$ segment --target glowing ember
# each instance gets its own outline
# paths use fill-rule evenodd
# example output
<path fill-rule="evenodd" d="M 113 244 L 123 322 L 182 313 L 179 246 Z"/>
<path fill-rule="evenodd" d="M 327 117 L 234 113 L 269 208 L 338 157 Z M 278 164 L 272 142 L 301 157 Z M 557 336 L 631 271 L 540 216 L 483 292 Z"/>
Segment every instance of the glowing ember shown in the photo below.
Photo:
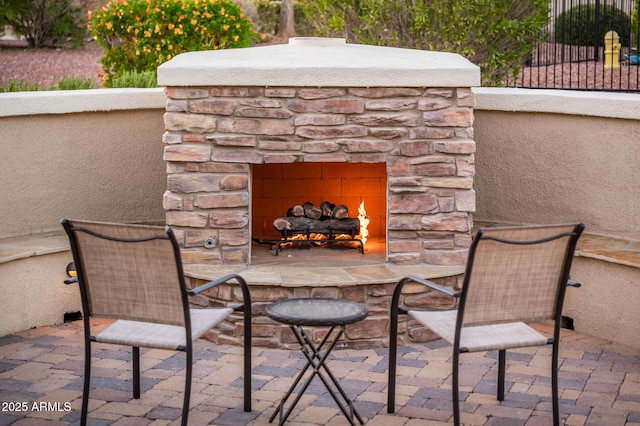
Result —
<path fill-rule="evenodd" d="M 325 234 L 315 233 L 310 233 L 307 238 L 307 234 L 297 234 L 290 236 L 285 240 L 284 238 L 283 241 L 291 241 L 293 242 L 282 243 L 280 247 L 290 247 L 295 245 L 294 241 L 314 241 L 313 245 L 321 246 L 327 243 L 321 240 L 326 240 L 329 236 Z M 340 238 L 339 236 L 336 238 Z"/>
<path fill-rule="evenodd" d="M 370 222 L 370 220 L 366 213 L 364 201 L 362 201 L 358 209 L 358 218 L 360 222 L 360 232 L 357 238 L 361 240 L 364 246 L 366 244 L 367 238 L 369 234 L 368 229 L 368 225 Z"/>

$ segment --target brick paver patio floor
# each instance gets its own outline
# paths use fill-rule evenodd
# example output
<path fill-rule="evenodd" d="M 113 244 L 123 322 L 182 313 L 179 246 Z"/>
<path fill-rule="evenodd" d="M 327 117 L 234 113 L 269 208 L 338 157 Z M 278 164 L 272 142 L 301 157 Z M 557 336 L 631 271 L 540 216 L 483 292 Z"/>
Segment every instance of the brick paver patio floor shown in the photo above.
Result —
<path fill-rule="evenodd" d="M 0 338 L 0 425 L 74 425 L 79 423 L 83 367 L 82 323 L 76 322 L 56 326 L 36 328 Z M 391 426 L 437 425 L 451 423 L 450 359 L 451 348 L 439 341 L 424 345 L 400 347 L 396 414 L 387 414 L 386 402 L 388 349 L 355 350 L 335 350 L 329 364 L 368 425 Z M 566 330 L 561 343 L 560 371 L 561 416 L 566 425 L 640 425 L 640 350 Z M 195 425 L 267 425 L 270 415 L 304 362 L 299 350 L 253 348 L 253 412 L 242 412 L 241 348 L 202 341 L 196 342 L 193 389 L 189 423 Z M 184 379 L 184 355 L 169 351 L 142 349 L 142 398 L 134 401 L 131 395 L 131 365 L 130 348 L 95 344 L 89 425 L 179 425 Z M 511 351 L 507 358 L 507 396 L 501 404 L 495 399 L 497 352 L 463 354 L 461 372 L 462 421 L 468 425 L 551 425 L 550 347 Z M 320 381 L 316 377 L 286 424 L 295 425 L 344 425 L 348 424 Z"/>

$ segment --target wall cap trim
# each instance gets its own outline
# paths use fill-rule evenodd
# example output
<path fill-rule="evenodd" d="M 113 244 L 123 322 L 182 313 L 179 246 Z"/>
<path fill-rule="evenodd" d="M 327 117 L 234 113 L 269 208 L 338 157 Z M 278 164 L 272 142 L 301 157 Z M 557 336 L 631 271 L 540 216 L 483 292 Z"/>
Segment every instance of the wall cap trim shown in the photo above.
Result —
<path fill-rule="evenodd" d="M 563 114 L 640 120 L 640 94 L 608 92 L 581 91 L 546 89 L 489 88 L 483 87 L 479 88 L 472 88 L 476 101 L 475 110 L 518 112 L 531 112 Z"/>
<path fill-rule="evenodd" d="M 536 112 L 640 120 L 640 94 L 599 92 L 585 92 L 549 89 L 529 89 L 472 87 L 476 102 L 475 109 L 481 111 Z M 105 89 L 29 92 L 18 92 L 0 93 L 0 117 L 95 112 L 104 112 L 120 110 L 165 109 L 166 99 L 163 88 L 151 89 Z"/>
<path fill-rule="evenodd" d="M 120 110 L 165 109 L 166 105 L 166 99 L 163 88 L 140 89 L 136 88 L 124 88 L 120 89 L 103 89 L 25 92 L 16 92 L 0 93 L 0 117 L 73 113 L 88 112 L 104 112 Z"/>

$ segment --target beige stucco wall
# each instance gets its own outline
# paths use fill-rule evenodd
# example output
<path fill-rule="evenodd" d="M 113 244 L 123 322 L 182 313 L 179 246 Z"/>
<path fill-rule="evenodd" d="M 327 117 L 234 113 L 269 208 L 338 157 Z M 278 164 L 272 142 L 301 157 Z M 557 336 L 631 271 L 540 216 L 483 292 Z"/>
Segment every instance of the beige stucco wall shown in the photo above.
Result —
<path fill-rule="evenodd" d="M 637 268 L 581 257 L 574 259 L 571 278 L 583 284 L 581 288 L 568 288 L 563 314 L 573 319 L 576 330 L 586 334 L 599 337 L 633 347 L 640 348 L 640 285 L 640 270 Z"/>
<path fill-rule="evenodd" d="M 38 241 L 37 234 L 46 231 L 62 231 L 59 221 L 63 216 L 96 220 L 119 221 L 164 221 L 162 195 L 167 185 L 163 157 L 163 118 L 165 99 L 162 89 L 113 89 L 115 90 L 0 94 L 0 182 L 0 264 L 0 336 L 37 326 L 61 323 L 65 313 L 81 311 L 78 285 L 64 285 L 65 267 L 72 259 L 71 253 L 55 245 L 49 250 Z M 25 236 L 35 234 L 29 238 L 6 239 L 12 236 Z M 11 247 L 14 241 L 19 241 L 18 247 Z M 29 256 L 30 249 L 39 254 Z"/>
<path fill-rule="evenodd" d="M 135 104 L 130 107 L 112 102 L 102 104 L 98 100 L 94 106 L 80 104 L 76 113 L 48 113 L 47 107 L 58 104 L 63 112 L 73 104 L 73 99 L 53 100 L 44 97 L 39 104 L 35 97 L 31 106 L 16 101 L 17 94 L 9 99 L 0 97 L 0 177 L 3 183 L 0 188 L 0 238 L 60 229 L 59 221 L 63 216 L 96 220 L 131 221 L 165 220 L 161 197 L 167 185 L 163 159 L 164 99 L 160 103 L 154 100 L 156 91 L 149 94 L 141 93 L 139 97 L 146 98 L 147 107 L 142 109 Z M 19 111 L 22 115 L 7 115 Z"/>
<path fill-rule="evenodd" d="M 82 312 L 78 285 L 64 285 L 64 280 L 68 278 L 65 272 L 65 267 L 72 259 L 70 251 L 31 257 L 10 262 L 0 263 L 0 336 L 28 329 L 34 327 L 63 323 L 65 313 Z"/>
<path fill-rule="evenodd" d="M 477 106 L 475 112 L 474 135 L 477 145 L 475 186 L 478 208 L 473 220 L 517 224 L 537 224 L 582 221 L 587 225 L 586 232 L 640 241 L 640 94 L 624 94 L 512 89 L 483 89 L 475 89 Z M 640 268 L 578 256 L 574 261 L 571 278 L 583 283 L 581 288 L 568 290 L 563 315 L 572 318 L 577 331 L 640 349 Z"/>
<path fill-rule="evenodd" d="M 474 138 L 477 142 L 475 187 L 477 198 L 476 220 L 524 224 L 552 223 L 582 221 L 587 224 L 587 232 L 640 240 L 640 150 L 637 145 L 640 135 L 640 95 L 620 94 L 571 94 L 567 92 L 497 89 L 477 89 L 474 130 Z"/>

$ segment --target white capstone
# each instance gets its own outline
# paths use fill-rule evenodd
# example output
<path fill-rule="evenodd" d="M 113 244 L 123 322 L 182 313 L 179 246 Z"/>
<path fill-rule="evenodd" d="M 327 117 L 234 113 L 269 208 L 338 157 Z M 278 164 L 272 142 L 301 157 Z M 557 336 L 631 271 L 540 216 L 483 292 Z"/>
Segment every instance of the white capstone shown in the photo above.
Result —
<path fill-rule="evenodd" d="M 304 37 L 292 39 L 286 44 L 234 49 L 189 52 L 178 55 L 158 68 L 158 83 L 163 86 L 215 86 L 362 87 L 476 87 L 480 85 L 480 69 L 462 56 L 451 53 L 351 44 L 346 43 L 344 39 Z"/>
<path fill-rule="evenodd" d="M 0 93 L 0 117 L 30 115 L 74 113 L 92 111 L 103 111 L 149 109 L 165 109 L 167 100 L 163 88 L 142 89 L 136 88 L 120 88 L 116 89 L 64 90 L 27 92 L 12 92 Z"/>

